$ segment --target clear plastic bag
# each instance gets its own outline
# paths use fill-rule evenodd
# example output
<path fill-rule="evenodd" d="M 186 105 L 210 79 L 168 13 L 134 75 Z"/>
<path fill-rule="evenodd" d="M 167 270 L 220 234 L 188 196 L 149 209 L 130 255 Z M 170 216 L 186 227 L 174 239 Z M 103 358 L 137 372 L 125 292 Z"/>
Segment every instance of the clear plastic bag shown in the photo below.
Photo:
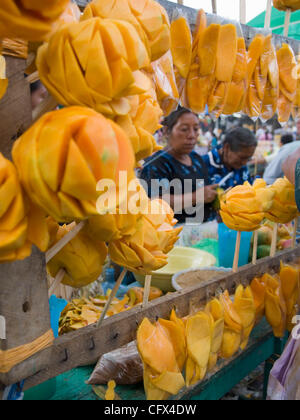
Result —
<path fill-rule="evenodd" d="M 278 120 L 280 123 L 284 123 L 288 122 L 291 116 L 293 109 L 296 97 L 297 87 L 297 68 L 296 55 L 291 46 L 286 43 L 283 43 L 277 47 L 277 59 L 279 71 L 279 88 L 278 111 Z"/>
<path fill-rule="evenodd" d="M 209 113 L 217 119 L 223 113 L 230 115 L 241 110 L 243 106 L 246 87 L 247 66 L 246 51 L 245 44 L 241 28 L 239 23 L 234 21 L 229 22 L 218 16 L 208 16 L 202 15 L 198 21 L 196 32 L 194 35 L 193 52 L 193 59 L 190 73 L 187 81 L 186 92 L 189 107 L 195 112 L 201 113 L 204 112 L 207 106 Z"/>
<path fill-rule="evenodd" d="M 300 118 L 300 57 L 299 50 L 298 50 L 296 58 L 297 65 L 296 69 L 297 85 L 295 98 L 293 108 L 292 114 L 295 121 L 298 121 Z"/>
<path fill-rule="evenodd" d="M 134 341 L 125 346 L 104 355 L 100 358 L 92 374 L 86 384 L 95 385 L 106 385 L 110 380 L 114 380 L 119 385 L 131 385 L 139 383 L 143 381 L 143 364 L 137 349 L 136 341 Z"/>
<path fill-rule="evenodd" d="M 261 115 L 262 120 L 266 121 L 272 118 L 275 114 L 277 110 L 277 105 L 279 97 L 279 70 L 277 60 L 275 44 L 270 33 L 266 38 L 267 48 L 265 48 L 265 52 L 262 60 L 263 66 L 265 63 L 266 69 L 264 75 L 267 74 L 266 81 L 264 96 L 262 104 Z"/>
<path fill-rule="evenodd" d="M 267 116 L 271 115 L 274 104 L 274 95 L 277 99 L 276 93 L 277 93 L 275 86 L 274 91 L 267 90 L 269 94 L 265 100 L 264 110 L 263 108 L 263 104 L 269 79 L 276 87 L 278 85 L 278 77 L 275 72 L 276 72 L 277 68 L 274 61 L 275 55 L 275 50 L 272 39 L 272 34 L 266 30 L 260 30 L 253 39 L 248 49 L 247 55 L 248 57 L 248 86 L 246 99 L 244 107 L 244 112 L 250 117 L 256 119 L 260 117 L 262 112 Z"/>
<path fill-rule="evenodd" d="M 164 116 L 167 116 L 176 109 L 179 103 L 179 94 L 174 71 L 173 60 L 172 55 L 170 50 L 158 60 L 151 63 L 151 72 L 152 79 L 156 89 L 157 98 L 161 108 L 163 110 Z"/>

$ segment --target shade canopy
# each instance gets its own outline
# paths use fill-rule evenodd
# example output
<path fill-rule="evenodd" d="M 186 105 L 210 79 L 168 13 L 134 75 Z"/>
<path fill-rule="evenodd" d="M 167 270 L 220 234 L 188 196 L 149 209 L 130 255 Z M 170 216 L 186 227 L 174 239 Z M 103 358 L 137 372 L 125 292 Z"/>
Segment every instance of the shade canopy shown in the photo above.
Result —
<path fill-rule="evenodd" d="M 276 34 L 283 35 L 284 31 L 285 13 L 284 11 L 280 11 L 272 7 L 271 20 L 271 25 L 270 25 L 272 32 Z M 300 10 L 292 13 L 291 16 L 288 36 L 293 39 L 300 40 Z M 259 28 L 264 28 L 266 12 L 263 12 L 247 23 L 248 26 Z"/>

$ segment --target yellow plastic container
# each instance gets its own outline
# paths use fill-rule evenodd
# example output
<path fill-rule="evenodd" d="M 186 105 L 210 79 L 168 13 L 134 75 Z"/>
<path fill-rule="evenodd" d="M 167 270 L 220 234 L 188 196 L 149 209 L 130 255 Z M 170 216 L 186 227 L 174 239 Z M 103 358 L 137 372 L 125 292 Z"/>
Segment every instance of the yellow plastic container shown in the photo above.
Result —
<path fill-rule="evenodd" d="M 175 291 L 172 285 L 172 278 L 175 274 L 184 270 L 203 267 L 212 267 L 217 263 L 216 258 L 211 254 L 205 251 L 200 250 L 188 247 L 175 247 L 168 255 L 168 264 L 163 268 L 152 273 L 152 280 L 151 284 L 153 287 L 157 287 L 164 292 L 171 292 Z M 145 283 L 145 276 L 135 274 L 136 279 L 143 287 Z"/>

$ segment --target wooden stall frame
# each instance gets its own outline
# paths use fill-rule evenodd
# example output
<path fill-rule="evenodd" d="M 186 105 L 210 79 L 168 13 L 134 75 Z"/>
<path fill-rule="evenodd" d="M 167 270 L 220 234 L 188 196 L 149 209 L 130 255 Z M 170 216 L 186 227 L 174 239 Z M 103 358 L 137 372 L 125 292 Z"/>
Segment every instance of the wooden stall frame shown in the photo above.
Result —
<path fill-rule="evenodd" d="M 227 289 L 232 293 L 238 283 L 249 284 L 253 277 L 261 275 L 268 271 L 279 271 L 280 261 L 289 262 L 300 257 L 300 248 L 296 247 L 295 249 L 279 253 L 273 258 L 269 257 L 254 264 L 242 267 L 235 273 L 217 280 L 204 283 L 200 287 L 196 287 L 165 296 L 149 303 L 145 307 L 141 305 L 128 311 L 104 320 L 100 329 L 94 324 L 76 332 L 67 334 L 56 339 L 51 347 L 44 350 L 26 360 L 26 364 L 34 366 L 33 374 L 24 378 L 24 374 L 17 367 L 16 372 L 13 376 L 15 382 L 26 379 L 25 389 L 30 388 L 58 375 L 79 366 L 95 363 L 100 356 L 124 345 L 135 339 L 137 327 L 144 317 L 154 320 L 158 317 L 169 317 L 171 311 L 175 306 L 179 316 L 189 315 L 191 307 L 204 304 L 210 296 L 214 296 L 217 291 Z M 195 25 L 197 10 L 164 0 L 158 0 L 171 17 L 174 8 L 182 9 L 189 20 L 192 27 Z M 256 33 L 255 29 L 242 24 L 242 29 L 247 45 Z M 1 151 L 9 157 L 8 143 L 12 145 L 11 135 L 8 140 L 1 138 Z M 285 41 L 294 48 L 299 45 L 298 41 L 286 38 Z M 41 318 L 45 316 L 49 318 L 49 307 L 45 304 L 43 309 L 47 314 L 40 313 Z M 37 359 L 47 360 L 46 366 L 38 367 Z M 45 292 L 44 299 L 48 298 L 46 287 L 46 271 L 43 285 Z M 23 281 L 23 271 L 19 268 L 20 288 Z M 77 3 L 83 8 L 88 1 L 78 0 Z M 0 394 L 3 388 L 7 383 L 0 384 Z M 37 258 L 44 260 L 46 258 L 39 254 Z M 284 37 L 274 35 L 282 40 Z M 45 267 L 45 260 L 42 265 Z"/>
<path fill-rule="evenodd" d="M 140 305 L 128 311 L 113 316 L 104 320 L 100 329 L 94 324 L 73 333 L 69 333 L 56 339 L 53 345 L 48 367 L 39 372 L 26 380 L 25 389 L 33 387 L 76 367 L 94 364 L 102 355 L 121 347 L 136 339 L 136 331 L 141 321 L 147 316 L 153 322 L 159 317 L 169 318 L 171 311 L 175 308 L 179 317 L 187 316 L 191 311 L 202 307 L 211 298 L 221 291 L 228 290 L 233 294 L 238 284 L 248 285 L 254 277 L 262 275 L 267 272 L 279 272 L 280 262 L 289 263 L 300 258 L 300 246 L 295 249 L 281 252 L 273 258 L 269 257 L 259 260 L 255 265 L 251 264 L 241 267 L 238 272 L 227 275 L 217 280 L 211 280 L 199 286 L 189 288 L 183 291 L 173 293 L 149 302 L 146 308 Z"/>

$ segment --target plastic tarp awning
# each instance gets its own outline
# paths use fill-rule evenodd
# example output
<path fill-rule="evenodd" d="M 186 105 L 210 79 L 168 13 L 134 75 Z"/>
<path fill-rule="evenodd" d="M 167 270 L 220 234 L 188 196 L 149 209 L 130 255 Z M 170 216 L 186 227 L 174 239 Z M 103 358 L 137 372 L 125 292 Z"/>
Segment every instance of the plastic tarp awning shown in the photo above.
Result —
<path fill-rule="evenodd" d="M 271 21 L 271 28 L 272 32 L 276 34 L 283 35 L 284 30 L 285 12 L 276 9 L 272 6 Z M 289 31 L 288 36 L 293 39 L 300 40 L 300 10 L 292 13 L 291 16 Z M 248 26 L 259 28 L 264 28 L 265 20 L 265 11 L 247 23 Z"/>

